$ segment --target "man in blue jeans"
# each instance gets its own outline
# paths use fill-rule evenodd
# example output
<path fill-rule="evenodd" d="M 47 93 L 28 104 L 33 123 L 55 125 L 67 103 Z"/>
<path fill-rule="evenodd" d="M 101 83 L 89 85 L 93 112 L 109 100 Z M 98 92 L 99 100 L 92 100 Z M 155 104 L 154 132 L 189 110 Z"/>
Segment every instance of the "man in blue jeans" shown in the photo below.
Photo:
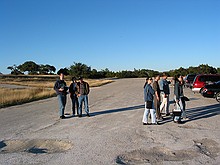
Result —
<path fill-rule="evenodd" d="M 90 91 L 89 86 L 90 85 L 86 82 L 82 80 L 84 79 L 81 77 L 80 77 L 76 87 L 77 89 L 76 93 L 77 93 L 78 100 L 79 104 L 78 111 L 78 117 L 82 117 L 82 104 L 84 101 L 84 105 L 85 111 L 87 116 L 90 117 L 89 112 L 88 99 L 88 95 Z"/>
<path fill-rule="evenodd" d="M 64 80 L 64 74 L 66 74 L 64 69 L 61 69 L 56 73 L 61 77 L 55 82 L 54 89 L 56 92 L 58 98 L 59 108 L 60 119 L 64 119 L 65 118 L 64 113 L 65 108 L 66 104 L 66 98 L 68 87 L 66 86 L 66 82 Z"/>

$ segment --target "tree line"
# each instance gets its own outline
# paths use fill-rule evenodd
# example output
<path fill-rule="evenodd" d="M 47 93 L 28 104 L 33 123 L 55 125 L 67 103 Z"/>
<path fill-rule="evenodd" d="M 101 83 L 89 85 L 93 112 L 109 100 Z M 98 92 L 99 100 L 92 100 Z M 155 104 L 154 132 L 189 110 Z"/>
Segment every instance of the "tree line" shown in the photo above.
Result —
<path fill-rule="evenodd" d="M 148 77 L 146 76 L 152 77 L 156 75 L 161 74 L 161 72 L 147 69 L 135 69 L 132 71 L 127 70 L 119 71 L 115 72 L 111 71 L 107 68 L 100 71 L 93 69 L 89 66 L 85 64 L 81 63 L 77 63 L 75 62 L 69 67 L 64 68 L 65 71 L 67 75 L 78 77 L 82 76 L 85 78 L 97 79 L 102 78 L 114 78 L 112 77 L 121 78 L 135 78 Z M 27 61 L 20 65 L 15 65 L 7 67 L 7 69 L 11 70 L 11 74 L 16 75 L 24 74 L 26 73 L 29 75 L 41 75 L 56 74 L 56 69 L 54 66 L 47 64 L 46 65 L 42 64 L 36 64 L 35 62 L 31 61 Z M 201 64 L 200 66 L 194 67 L 185 68 L 181 67 L 177 69 L 164 72 L 169 76 L 173 76 L 172 77 L 178 74 L 180 74 L 184 76 L 188 74 L 220 74 L 220 68 L 216 68 L 208 65 L 209 64 Z"/>

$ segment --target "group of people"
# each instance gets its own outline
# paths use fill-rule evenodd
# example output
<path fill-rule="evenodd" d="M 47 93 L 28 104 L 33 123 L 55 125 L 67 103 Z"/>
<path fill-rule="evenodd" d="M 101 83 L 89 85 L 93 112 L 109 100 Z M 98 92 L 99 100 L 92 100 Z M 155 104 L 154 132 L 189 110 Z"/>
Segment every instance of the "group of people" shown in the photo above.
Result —
<path fill-rule="evenodd" d="M 169 107 L 169 103 L 170 87 L 171 81 L 167 80 L 167 76 L 164 72 L 160 81 L 160 75 L 156 75 L 153 82 L 153 78 L 146 78 L 146 82 L 144 86 L 144 93 L 145 109 L 143 117 L 143 125 L 147 125 L 151 124 L 153 125 L 157 125 L 159 121 L 163 120 L 162 114 L 164 113 L 168 117 L 170 114 Z M 59 78 L 55 83 L 54 88 L 56 92 L 58 98 L 59 108 L 59 114 L 61 119 L 67 118 L 64 113 L 67 99 L 67 95 L 69 92 L 72 103 L 72 116 L 82 117 L 82 107 L 84 102 L 85 113 L 90 118 L 88 100 L 88 95 L 90 91 L 89 84 L 83 80 L 83 76 L 79 78 L 79 82 L 75 77 L 72 77 L 72 82 L 68 88 L 67 84 L 64 80 L 65 70 L 60 69 L 58 72 Z M 174 90 L 174 98 L 176 109 L 179 113 L 173 113 L 173 119 L 175 123 L 181 123 L 181 118 L 186 118 L 186 114 L 185 109 L 186 106 L 185 101 L 185 97 L 183 93 L 183 89 L 184 83 L 182 75 L 176 75 L 174 81 L 175 81 Z M 149 113 L 151 118 L 151 123 L 148 122 Z"/>
<path fill-rule="evenodd" d="M 143 117 L 143 125 L 150 125 L 148 124 L 156 125 L 160 123 L 158 122 L 163 120 L 162 114 L 164 109 L 164 113 L 166 116 L 170 116 L 169 105 L 169 101 L 170 89 L 169 85 L 171 84 L 171 81 L 167 80 L 167 74 L 163 73 L 161 81 L 160 79 L 160 75 L 156 75 L 153 82 L 153 78 L 146 78 L 146 81 L 144 87 L 144 93 L 145 109 Z M 183 93 L 183 89 L 184 81 L 182 76 L 180 75 L 176 75 L 174 79 L 174 99 L 176 107 L 175 109 L 180 113 L 173 113 L 173 119 L 175 123 L 182 123 L 181 118 L 186 118 L 185 108 L 186 106 L 185 101 L 185 97 Z M 148 122 L 148 121 L 149 113 L 151 118 L 151 123 Z"/>
<path fill-rule="evenodd" d="M 87 116 L 90 117 L 89 110 L 88 99 L 88 95 L 90 91 L 89 84 L 83 80 L 83 76 L 79 78 L 79 83 L 75 77 L 72 78 L 72 82 L 69 87 L 67 85 L 65 81 L 64 80 L 65 70 L 60 69 L 58 72 L 59 76 L 59 79 L 55 82 L 54 89 L 56 92 L 58 99 L 59 107 L 59 111 L 60 119 L 65 119 L 66 117 L 64 113 L 67 99 L 67 94 L 70 93 L 70 97 L 72 102 L 72 115 L 75 116 L 82 117 L 82 111 L 83 101 L 85 110 Z"/>

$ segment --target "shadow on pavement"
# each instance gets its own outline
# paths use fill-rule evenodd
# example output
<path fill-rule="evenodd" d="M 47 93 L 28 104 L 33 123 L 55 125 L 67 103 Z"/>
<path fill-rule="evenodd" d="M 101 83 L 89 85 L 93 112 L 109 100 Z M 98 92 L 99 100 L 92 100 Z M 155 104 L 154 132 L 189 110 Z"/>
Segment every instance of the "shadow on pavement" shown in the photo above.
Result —
<path fill-rule="evenodd" d="M 143 111 L 144 105 L 136 105 L 138 106 L 134 106 L 122 108 L 117 109 L 107 110 L 97 112 L 93 112 L 89 114 L 92 116 L 94 116 L 106 114 L 114 113 L 126 111 L 130 111 L 140 109 L 142 109 Z"/>
<path fill-rule="evenodd" d="M 217 115 L 220 115 L 220 104 L 218 103 L 216 104 L 207 106 L 199 107 L 188 109 L 186 109 L 186 114 L 189 119 L 185 121 L 183 119 L 183 124 L 188 122 L 197 120 L 205 118 L 209 118 Z M 164 118 L 166 119 L 160 122 L 161 125 L 169 122 L 173 122 L 173 118 L 171 117 L 166 117 L 168 118 Z"/>
<path fill-rule="evenodd" d="M 213 116 L 219 115 L 220 113 L 220 105 L 219 103 L 217 104 L 207 106 L 192 108 L 188 110 L 186 110 L 186 113 L 189 119 L 187 122 L 194 120 L 198 120 L 204 118 L 209 118 Z"/>

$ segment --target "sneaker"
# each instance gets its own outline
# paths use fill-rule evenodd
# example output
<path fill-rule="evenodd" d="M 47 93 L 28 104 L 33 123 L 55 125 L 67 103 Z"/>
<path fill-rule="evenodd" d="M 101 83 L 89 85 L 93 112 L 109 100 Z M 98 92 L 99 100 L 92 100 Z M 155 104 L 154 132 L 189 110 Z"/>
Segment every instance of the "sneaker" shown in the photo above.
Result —
<path fill-rule="evenodd" d="M 88 117 L 90 117 L 90 114 L 85 115 Z"/>
<path fill-rule="evenodd" d="M 143 123 L 143 125 L 151 125 L 148 123 Z"/>
<path fill-rule="evenodd" d="M 63 116 L 60 116 L 60 119 L 65 119 L 67 117 Z"/>
<path fill-rule="evenodd" d="M 78 115 L 79 118 L 83 116 L 82 115 Z"/>

